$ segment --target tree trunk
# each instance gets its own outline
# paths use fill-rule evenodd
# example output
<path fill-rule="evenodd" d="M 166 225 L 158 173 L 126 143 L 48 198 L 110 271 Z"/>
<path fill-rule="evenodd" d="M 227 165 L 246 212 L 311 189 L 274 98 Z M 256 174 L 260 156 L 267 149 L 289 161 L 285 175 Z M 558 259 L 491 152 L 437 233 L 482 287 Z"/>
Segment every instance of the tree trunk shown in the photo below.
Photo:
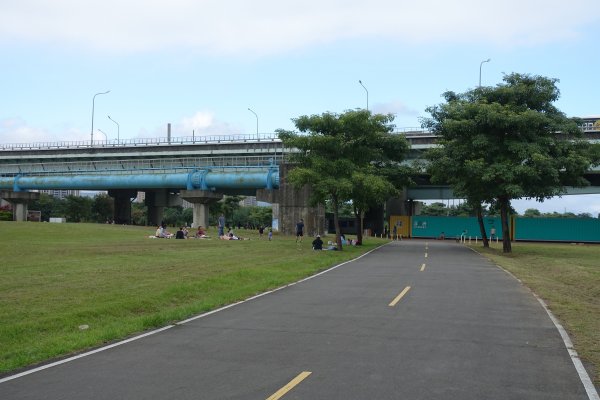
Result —
<path fill-rule="evenodd" d="M 339 222 L 339 206 L 338 199 L 336 195 L 333 195 L 332 197 L 334 216 L 334 223 L 336 234 L 336 241 L 338 250 L 343 250 L 341 240 L 341 232 Z"/>
<path fill-rule="evenodd" d="M 355 218 L 355 223 L 357 231 L 356 233 L 357 235 L 357 245 L 362 245 L 363 237 L 363 217 L 364 213 L 362 211 L 355 208 L 354 210 Z"/>
<path fill-rule="evenodd" d="M 481 202 L 476 207 L 476 213 L 480 230 L 482 237 L 483 246 L 484 248 L 488 248 L 489 247 L 489 243 L 484 223 L 483 219 Z"/>
<path fill-rule="evenodd" d="M 501 216 L 502 231 L 503 241 L 503 253 L 512 253 L 510 234 L 508 220 L 509 199 L 505 197 L 499 198 Z"/>

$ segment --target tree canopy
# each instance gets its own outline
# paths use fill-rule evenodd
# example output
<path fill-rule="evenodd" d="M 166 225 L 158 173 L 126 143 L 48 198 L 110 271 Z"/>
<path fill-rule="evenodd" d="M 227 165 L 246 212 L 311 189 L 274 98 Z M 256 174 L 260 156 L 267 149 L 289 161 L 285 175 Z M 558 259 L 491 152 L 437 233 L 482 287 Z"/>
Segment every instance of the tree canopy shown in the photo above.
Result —
<path fill-rule="evenodd" d="M 326 112 L 320 115 L 302 116 L 292 120 L 301 134 L 290 131 L 278 130 L 278 134 L 285 146 L 296 149 L 289 161 L 297 165 L 290 172 L 288 179 L 296 186 L 310 185 L 312 192 L 311 201 L 313 205 L 329 202 L 333 210 L 338 248 L 342 249 L 338 217 L 341 204 L 346 201 L 352 201 L 355 211 L 361 214 L 375 203 L 381 202 L 397 192 L 394 179 L 403 174 L 396 172 L 403 168 L 399 163 L 404 160 L 409 148 L 405 137 L 393 134 L 393 115 L 372 114 L 366 110 L 351 110 L 340 114 Z M 397 174 L 390 173 L 393 169 Z"/>
<path fill-rule="evenodd" d="M 438 135 L 440 147 L 428 151 L 429 170 L 434 181 L 444 181 L 452 186 L 456 194 L 463 196 L 471 203 L 485 202 L 496 205 L 500 208 L 504 231 L 508 233 L 508 212 L 511 199 L 530 198 L 541 200 L 565 193 L 565 186 L 583 186 L 589 183 L 582 177 L 593 161 L 588 142 L 584 141 L 576 119 L 567 118 L 554 104 L 560 94 L 556 85 L 558 80 L 545 77 L 514 73 L 505 76 L 503 82 L 494 87 L 480 87 L 459 95 L 453 92 L 444 92 L 445 103 L 427 108 L 432 117 L 423 121 L 423 126 L 429 128 Z M 510 238 L 504 237 L 504 252 L 511 252 Z"/>

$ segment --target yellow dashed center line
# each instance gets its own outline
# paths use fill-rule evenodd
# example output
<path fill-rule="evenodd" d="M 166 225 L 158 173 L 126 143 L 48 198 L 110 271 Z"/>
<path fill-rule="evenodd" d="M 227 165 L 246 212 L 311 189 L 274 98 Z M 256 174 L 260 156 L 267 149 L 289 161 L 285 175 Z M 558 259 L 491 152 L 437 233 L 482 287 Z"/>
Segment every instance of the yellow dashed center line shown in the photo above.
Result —
<path fill-rule="evenodd" d="M 424 270 L 426 266 L 426 265 L 427 264 L 423 263 L 420 269 L 421 272 L 424 271 Z"/>
<path fill-rule="evenodd" d="M 293 379 L 287 384 L 272 395 L 265 400 L 276 400 L 281 398 L 311 374 L 312 372 L 307 371 L 303 371 L 297 376 Z"/>
<path fill-rule="evenodd" d="M 428 253 L 426 251 L 425 256 L 426 259 L 428 257 Z"/>
<path fill-rule="evenodd" d="M 411 288 L 410 286 L 407 286 L 389 305 L 391 307 L 395 306 L 402 298 Z"/>

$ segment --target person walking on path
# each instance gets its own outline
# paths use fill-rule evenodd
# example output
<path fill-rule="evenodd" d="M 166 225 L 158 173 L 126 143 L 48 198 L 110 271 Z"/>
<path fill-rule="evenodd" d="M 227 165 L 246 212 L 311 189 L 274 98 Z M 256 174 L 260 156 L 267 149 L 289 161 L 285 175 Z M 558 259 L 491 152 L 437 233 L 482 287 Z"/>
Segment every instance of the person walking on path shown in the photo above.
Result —
<path fill-rule="evenodd" d="M 296 242 L 300 241 L 301 243 L 302 241 L 302 240 L 304 232 L 304 224 L 303 219 L 299 219 L 301 220 L 296 224 Z"/>

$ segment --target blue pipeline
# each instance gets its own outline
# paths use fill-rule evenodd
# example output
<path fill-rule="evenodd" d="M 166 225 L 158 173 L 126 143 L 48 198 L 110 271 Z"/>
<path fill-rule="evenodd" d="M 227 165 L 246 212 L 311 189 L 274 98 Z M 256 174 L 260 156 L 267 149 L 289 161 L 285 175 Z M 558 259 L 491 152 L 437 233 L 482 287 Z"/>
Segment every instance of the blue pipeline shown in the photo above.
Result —
<path fill-rule="evenodd" d="M 144 189 L 165 188 L 195 190 L 211 190 L 218 191 L 222 189 L 275 189 L 279 187 L 279 172 L 277 168 L 271 168 L 267 172 L 213 172 L 205 170 L 186 173 L 156 173 L 121 175 L 112 174 L 60 175 L 34 176 L 20 175 L 13 177 L 0 177 L 0 189 L 18 191 L 52 189 L 91 190 L 126 189 Z"/>

